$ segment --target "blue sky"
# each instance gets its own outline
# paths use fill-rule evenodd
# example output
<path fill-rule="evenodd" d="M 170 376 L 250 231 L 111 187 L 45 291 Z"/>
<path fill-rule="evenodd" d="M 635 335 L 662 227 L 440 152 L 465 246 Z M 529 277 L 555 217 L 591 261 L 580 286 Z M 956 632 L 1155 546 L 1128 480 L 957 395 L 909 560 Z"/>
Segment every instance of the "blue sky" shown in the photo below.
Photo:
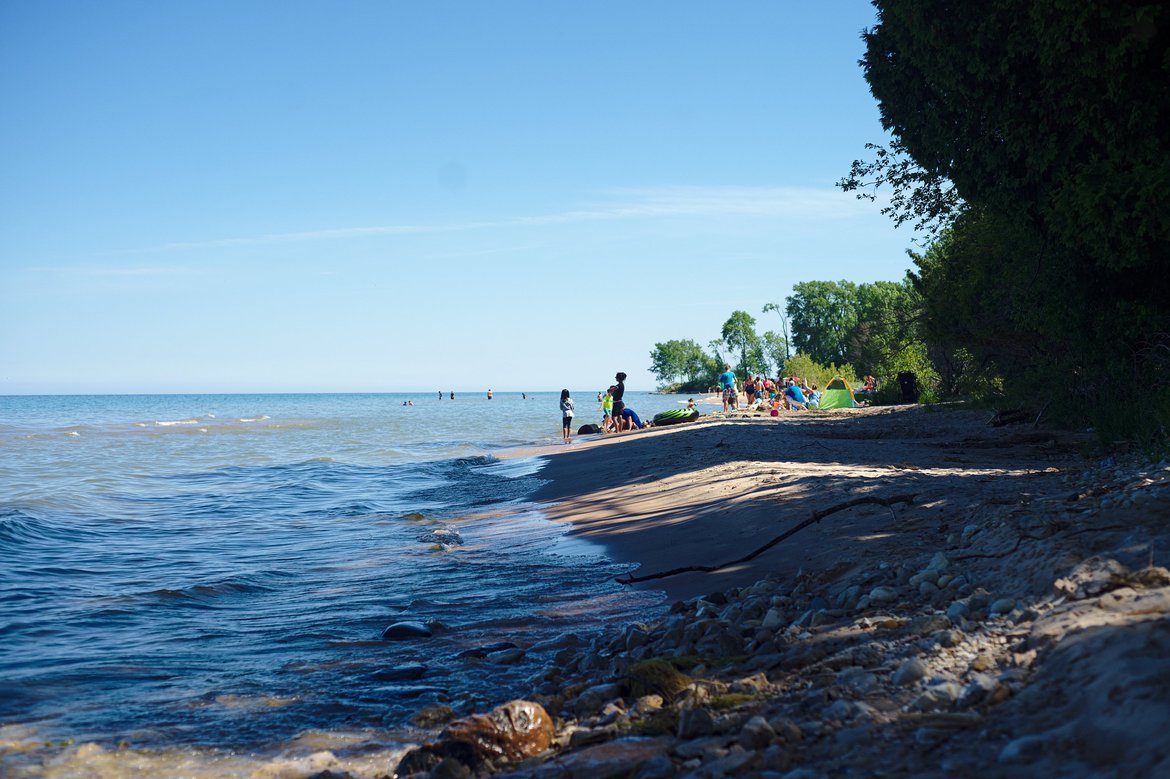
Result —
<path fill-rule="evenodd" d="M 886 138 L 860 69 L 861 31 L 875 22 L 867 2 L 433 2 L 45 2 L 0 4 L 0 393 L 525 390 L 603 388 L 618 369 L 628 373 L 630 389 L 651 389 L 648 355 L 656 342 L 687 337 L 706 345 L 736 308 L 757 316 L 760 331 L 780 328 L 763 304 L 782 301 L 795 282 L 812 279 L 897 280 L 905 274 L 912 234 L 833 186 L 869 143 Z"/>

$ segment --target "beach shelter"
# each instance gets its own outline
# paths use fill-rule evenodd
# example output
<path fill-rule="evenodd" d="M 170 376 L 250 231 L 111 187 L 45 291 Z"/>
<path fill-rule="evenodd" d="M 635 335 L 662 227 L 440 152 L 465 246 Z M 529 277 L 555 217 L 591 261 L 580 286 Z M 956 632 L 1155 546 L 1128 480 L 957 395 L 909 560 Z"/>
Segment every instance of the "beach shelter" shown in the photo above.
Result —
<path fill-rule="evenodd" d="M 842 377 L 836 377 L 826 386 L 822 394 L 819 409 L 853 408 L 858 406 L 849 383 Z"/>

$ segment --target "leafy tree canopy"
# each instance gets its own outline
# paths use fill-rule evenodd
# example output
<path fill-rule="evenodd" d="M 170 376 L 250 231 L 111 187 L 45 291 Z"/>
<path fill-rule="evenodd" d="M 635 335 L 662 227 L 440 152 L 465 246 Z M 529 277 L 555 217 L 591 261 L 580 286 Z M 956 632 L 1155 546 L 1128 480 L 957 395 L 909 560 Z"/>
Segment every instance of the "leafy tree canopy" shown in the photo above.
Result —
<path fill-rule="evenodd" d="M 914 162 L 909 168 L 892 168 L 904 174 L 921 171 L 921 183 L 949 181 L 964 201 L 1019 219 L 1067 251 L 1113 271 L 1143 269 L 1158 275 L 1124 291 L 1151 301 L 1170 289 L 1166 267 L 1170 245 L 1170 4 L 1132 0 L 986 0 L 976 3 L 956 3 L 951 0 L 876 0 L 879 24 L 865 34 L 864 74 L 879 102 L 883 124 Z"/>
<path fill-rule="evenodd" d="M 788 316 L 793 330 L 793 343 L 798 352 L 804 353 L 816 362 L 825 364 L 845 362 L 848 345 L 848 339 L 858 323 L 857 296 L 857 285 L 851 282 L 843 281 L 813 281 L 797 283 L 793 288 L 793 294 L 786 299 Z"/>
<path fill-rule="evenodd" d="M 695 341 L 688 340 L 672 340 L 661 343 L 656 343 L 651 353 L 651 371 L 662 385 L 667 385 L 682 382 L 689 384 L 700 382 L 710 373 L 713 361 Z"/>
<path fill-rule="evenodd" d="M 737 354 L 736 367 L 742 375 L 762 373 L 766 371 L 767 367 L 761 342 L 756 330 L 756 319 L 744 311 L 738 310 L 733 312 L 723 325 L 721 333 L 723 342 L 733 354 Z"/>

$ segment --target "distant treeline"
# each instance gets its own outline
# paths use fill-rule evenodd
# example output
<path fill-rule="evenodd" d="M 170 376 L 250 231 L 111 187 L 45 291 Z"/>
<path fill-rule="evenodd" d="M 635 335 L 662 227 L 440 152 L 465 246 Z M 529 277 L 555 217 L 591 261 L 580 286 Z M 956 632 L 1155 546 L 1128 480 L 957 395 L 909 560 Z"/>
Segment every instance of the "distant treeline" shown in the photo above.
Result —
<path fill-rule="evenodd" d="M 675 340 L 654 344 L 650 369 L 664 389 L 686 392 L 703 391 L 715 385 L 725 363 L 731 364 L 742 379 L 749 375 L 778 377 L 794 375 L 822 385 L 838 374 L 858 384 L 859 371 L 888 380 L 880 383 L 891 387 L 898 372 L 911 371 L 917 375 L 930 400 L 939 388 L 939 378 L 928 356 L 926 344 L 919 335 L 920 299 L 909 278 L 901 282 L 854 283 L 846 281 L 811 281 L 795 285 L 783 308 L 776 304 L 765 305 L 762 314 L 778 313 L 781 333 L 769 330 L 759 335 L 755 318 L 745 311 L 734 311 L 724 324 L 719 338 L 709 342 L 708 351 L 692 340 Z"/>

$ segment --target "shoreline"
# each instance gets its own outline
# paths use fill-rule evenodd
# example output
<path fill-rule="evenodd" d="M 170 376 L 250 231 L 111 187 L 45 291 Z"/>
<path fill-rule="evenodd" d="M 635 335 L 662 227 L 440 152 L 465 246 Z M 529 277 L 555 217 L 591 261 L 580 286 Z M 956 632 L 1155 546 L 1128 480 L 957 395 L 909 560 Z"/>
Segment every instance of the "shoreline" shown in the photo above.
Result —
<path fill-rule="evenodd" d="M 1161 730 L 1170 718 L 1170 569 L 1170 463 L 1091 461 L 1081 457 L 1085 436 L 1021 426 L 993 428 L 979 411 L 878 407 L 775 418 L 738 414 L 651 435 L 627 435 L 551 452 L 542 473 L 548 482 L 533 497 L 548 518 L 572 525 L 568 534 L 600 543 L 615 561 L 640 564 L 635 576 L 756 556 L 721 570 L 654 577 L 635 586 L 664 590 L 680 600 L 652 622 L 611 626 L 603 635 L 558 653 L 555 664 L 539 673 L 527 702 L 512 702 L 486 716 L 451 721 L 438 739 L 405 756 L 398 775 L 484 776 L 500 772 L 516 779 L 556 779 L 582 776 L 811 778 L 841 775 L 880 775 L 1155 776 L 1170 770 L 1170 744 Z M 544 733 L 538 744 L 515 753 L 478 752 L 466 736 L 469 725 L 515 726 L 518 704 Z"/>

